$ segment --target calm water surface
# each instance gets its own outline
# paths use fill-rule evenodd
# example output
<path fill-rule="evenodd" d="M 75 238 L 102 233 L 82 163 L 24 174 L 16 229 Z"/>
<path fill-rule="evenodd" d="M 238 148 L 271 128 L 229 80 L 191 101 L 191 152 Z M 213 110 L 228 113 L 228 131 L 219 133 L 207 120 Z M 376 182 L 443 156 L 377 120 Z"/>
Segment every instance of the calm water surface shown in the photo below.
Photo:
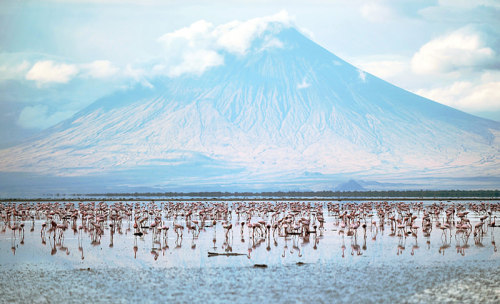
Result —
<path fill-rule="evenodd" d="M 326 202 L 300 210 L 286 203 L 281 211 L 264 212 L 266 204 L 242 203 L 243 208 L 237 209 L 236 203 L 226 203 L 227 214 L 217 213 L 214 202 L 204 202 L 196 209 L 192 203 L 182 203 L 185 208 L 155 201 L 156 209 L 148 202 L 132 203 L 130 216 L 123 212 L 121 221 L 112 221 L 112 213 L 99 215 L 83 220 L 78 204 L 66 206 L 67 214 L 77 214 L 77 218 L 65 220 L 56 214 L 49 220 L 42 211 L 35 212 L 37 204 L 30 205 L 25 217 L 7 220 L 9 205 L 3 204 L 0 240 L 0 302 L 33 302 L 40 303 L 63 302 L 101 302 L 126 303 L 130 302 L 223 303 L 229 302 L 296 303 L 315 301 L 321 303 L 344 302 L 467 302 L 500 303 L 500 259 L 495 240 L 500 238 L 500 227 L 489 227 L 497 215 L 500 223 L 499 202 L 485 202 L 482 210 L 470 208 L 469 201 L 452 203 L 427 202 L 423 205 L 405 203 L 409 209 L 398 212 L 394 201 L 388 203 L 395 211 L 386 215 L 383 222 L 377 212 L 380 202 L 360 210 L 361 203 L 330 205 Z M 457 210 L 450 218 L 445 215 L 450 206 L 462 206 L 471 227 L 463 233 L 457 229 L 460 221 Z M 429 212 L 433 203 L 440 204 L 439 214 L 431 214 L 432 231 L 423 231 L 424 211 Z M 396 227 L 397 219 L 412 218 L 415 229 L 408 225 L 399 231 Z M 59 225 L 68 224 L 67 228 L 49 231 L 52 221 Z M 152 228 L 155 217 L 159 217 L 156 227 L 169 227 L 168 232 Z M 182 235 L 175 233 L 175 225 L 182 226 Z M 486 215 L 480 231 L 475 228 Z M 103 228 L 97 234 L 92 223 Z M 307 229 L 292 230 L 307 223 Z M 107 211 L 116 203 L 106 202 Z M 272 224 L 280 221 L 280 225 L 274 231 Z M 341 214 L 353 214 L 352 221 Z M 446 224 L 449 218 L 448 230 L 439 228 Z M 395 220 L 391 230 L 390 214 Z M 282 227 L 288 218 L 288 228 Z M 208 253 L 227 254 L 213 256 Z M 24 224 L 24 234 L 19 224 Z M 62 202 L 59 210 L 65 210 Z M 253 227 L 260 222 L 261 228 Z M 321 212 L 323 224 L 320 228 Z"/>

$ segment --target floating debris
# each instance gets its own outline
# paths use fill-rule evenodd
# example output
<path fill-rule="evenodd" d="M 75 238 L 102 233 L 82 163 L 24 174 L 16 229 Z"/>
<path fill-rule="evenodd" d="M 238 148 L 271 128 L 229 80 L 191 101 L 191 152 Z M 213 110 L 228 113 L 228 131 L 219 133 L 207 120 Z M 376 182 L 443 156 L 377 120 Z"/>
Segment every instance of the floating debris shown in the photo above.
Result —
<path fill-rule="evenodd" d="M 242 256 L 247 254 L 239 253 L 231 253 L 233 252 L 225 253 L 220 253 L 212 252 L 208 252 L 208 256 L 210 257 L 217 256 Z"/>

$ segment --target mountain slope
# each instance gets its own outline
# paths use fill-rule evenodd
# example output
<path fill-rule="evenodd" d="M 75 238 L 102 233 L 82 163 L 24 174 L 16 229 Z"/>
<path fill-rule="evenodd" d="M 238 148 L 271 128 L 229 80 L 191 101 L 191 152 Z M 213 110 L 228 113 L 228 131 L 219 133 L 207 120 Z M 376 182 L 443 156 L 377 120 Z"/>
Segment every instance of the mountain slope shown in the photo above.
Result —
<path fill-rule="evenodd" d="M 44 175 L 69 176 L 83 176 L 103 174 L 132 174 L 127 182 L 158 186 L 198 184 L 243 184 L 270 187 L 286 182 L 295 185 L 312 179 L 311 187 L 322 188 L 335 176 L 393 180 L 417 178 L 469 178 L 481 176 L 497 176 L 500 171 L 500 123 L 479 118 L 442 105 L 407 92 L 350 65 L 305 37 L 292 27 L 265 34 L 281 41 L 279 46 L 266 47 L 267 39 L 256 39 L 246 55 L 225 54 L 225 64 L 208 70 L 200 76 L 159 77 L 150 80 L 154 88 L 137 87 L 99 100 L 70 119 L 44 132 L 35 141 L 0 151 L 0 172 L 33 172 Z M 160 176 L 151 174 L 151 170 L 161 171 Z"/>

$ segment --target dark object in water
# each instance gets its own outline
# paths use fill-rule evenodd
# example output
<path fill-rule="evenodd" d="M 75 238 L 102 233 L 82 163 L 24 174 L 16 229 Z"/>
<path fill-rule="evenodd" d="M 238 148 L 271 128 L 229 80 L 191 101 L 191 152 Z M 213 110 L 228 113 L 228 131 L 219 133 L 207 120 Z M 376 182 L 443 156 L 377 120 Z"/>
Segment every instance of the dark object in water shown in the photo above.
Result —
<path fill-rule="evenodd" d="M 233 252 L 225 253 L 220 253 L 212 252 L 208 252 L 208 257 L 219 256 L 241 256 L 246 254 L 240 253 L 231 253 Z"/>
<path fill-rule="evenodd" d="M 303 262 L 297 262 L 296 265 L 301 266 L 305 265 L 305 263 Z"/>
<path fill-rule="evenodd" d="M 134 236 L 141 236 L 144 234 L 141 232 L 136 232 L 135 231 Z"/>
<path fill-rule="evenodd" d="M 265 264 L 254 264 L 254 266 L 252 267 L 257 268 L 265 268 L 269 267 Z"/>

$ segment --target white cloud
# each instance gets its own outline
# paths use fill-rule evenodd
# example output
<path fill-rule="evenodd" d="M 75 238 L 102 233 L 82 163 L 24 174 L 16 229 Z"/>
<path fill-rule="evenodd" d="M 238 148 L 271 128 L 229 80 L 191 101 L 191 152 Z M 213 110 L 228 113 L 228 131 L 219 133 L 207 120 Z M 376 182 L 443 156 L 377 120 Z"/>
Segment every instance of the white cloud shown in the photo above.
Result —
<path fill-rule="evenodd" d="M 115 75 L 120 69 L 107 60 L 97 60 L 89 63 L 77 64 L 72 64 L 58 63 L 51 60 L 42 60 L 35 63 L 25 75 L 25 79 L 36 81 L 38 86 L 40 86 L 51 83 L 67 83 L 77 76 L 82 77 L 86 77 L 100 79 L 109 78 Z M 25 64 L 21 67 L 24 71 Z"/>
<path fill-rule="evenodd" d="M 160 61 L 153 65 L 150 75 L 161 74 L 175 77 L 185 74 L 193 74 L 198 75 L 210 68 L 224 64 L 224 56 L 228 53 L 239 55 L 244 55 L 251 49 L 259 51 L 275 48 L 283 48 L 285 44 L 273 35 L 286 27 L 291 26 L 292 19 L 285 10 L 275 15 L 242 21 L 234 21 L 216 26 L 209 22 L 201 20 L 181 29 L 162 35 L 158 40 L 164 46 L 164 53 Z M 120 69 L 108 60 L 98 60 L 88 63 L 68 64 L 45 58 L 37 58 L 30 70 L 25 63 L 21 68 L 22 74 L 25 79 L 35 81 L 39 87 L 49 84 L 57 83 L 61 84 L 67 83 L 76 77 L 87 78 L 106 79 L 117 75 L 120 70 L 122 71 L 121 76 L 129 77 L 149 87 L 152 85 L 146 80 L 146 73 L 143 69 L 149 69 L 144 66 L 140 69 L 134 68 L 129 64 L 127 68 Z M 17 68 L 1 65 L 0 70 L 2 74 L 0 80 L 10 77 L 15 74 Z M 256 38 L 261 38 L 258 44 L 253 44 Z"/>
<path fill-rule="evenodd" d="M 86 75 L 93 78 L 107 78 L 112 76 L 116 74 L 119 70 L 118 68 L 113 65 L 110 61 L 104 60 L 97 60 L 90 63 L 81 65 L 82 70 L 86 70 Z"/>
<path fill-rule="evenodd" d="M 33 106 L 28 106 L 23 109 L 20 114 L 17 122 L 19 126 L 28 129 L 43 129 L 51 126 L 61 121 L 71 117 L 75 112 L 73 111 L 62 111 L 51 113 L 49 113 L 49 107 L 46 105 L 37 105 Z"/>
<path fill-rule="evenodd" d="M 247 21 L 234 21 L 217 26 L 204 20 L 198 21 L 188 26 L 162 36 L 157 40 L 162 43 L 165 49 L 165 55 L 164 62 L 155 66 L 154 71 L 164 73 L 171 77 L 175 77 L 184 74 L 201 74 L 208 68 L 224 64 L 224 52 L 240 55 L 244 55 L 251 49 L 253 41 L 258 37 L 262 37 L 262 44 L 258 46 L 258 50 L 273 48 L 280 48 L 285 47 L 281 41 L 270 35 L 263 35 L 267 30 L 272 34 L 280 30 L 284 27 L 290 27 L 292 19 L 285 10 L 281 12 L 271 16 L 251 19 Z"/>
<path fill-rule="evenodd" d="M 411 63 L 414 72 L 420 74 L 445 73 L 452 72 L 462 69 L 484 69 L 492 66 L 499 61 L 494 50 L 486 45 L 482 34 L 467 27 L 453 32 L 451 34 L 434 39 L 422 46 L 418 52 L 413 57 Z"/>
<path fill-rule="evenodd" d="M 273 30 L 272 25 L 279 25 L 278 30 L 284 27 L 290 27 L 292 19 L 285 10 L 279 13 L 271 16 L 251 19 L 245 22 L 235 21 L 218 26 L 213 32 L 217 40 L 217 45 L 228 51 L 233 53 L 244 54 L 247 52 L 250 47 L 253 40 L 267 30 Z"/>
<path fill-rule="evenodd" d="M 500 111 L 500 73 L 493 74 L 489 73 L 485 73 L 482 78 L 472 81 L 457 81 L 447 86 L 430 89 L 423 89 L 416 91 L 416 93 L 430 99 L 447 105 L 470 113 L 490 111 Z"/>
<path fill-rule="evenodd" d="M 462 101 L 464 103 L 464 107 L 471 107 L 483 110 L 500 110 L 500 80 L 495 82 L 491 82 L 485 83 L 480 84 L 473 89 Z"/>
<path fill-rule="evenodd" d="M 223 57 L 215 51 L 211 50 L 198 50 L 196 51 L 188 51 L 183 54 L 182 61 L 181 63 L 172 67 L 169 72 L 169 76 L 175 77 L 184 74 L 188 73 L 193 74 L 200 74 L 210 67 L 222 65 L 224 61 Z"/>
<path fill-rule="evenodd" d="M 146 78 L 146 74 L 145 70 L 140 68 L 136 68 L 129 64 L 125 67 L 123 74 L 127 77 L 131 78 L 145 87 L 152 88 L 153 88 L 153 86 Z M 153 68 L 153 70 L 161 70 L 162 66 L 158 65 Z"/>
<path fill-rule="evenodd" d="M 212 43 L 211 31 L 213 30 L 213 24 L 204 20 L 200 20 L 187 27 L 182 28 L 173 32 L 165 34 L 158 39 L 158 41 L 162 42 L 167 50 L 178 47 L 205 47 L 209 46 L 208 44 Z"/>
<path fill-rule="evenodd" d="M 223 56 L 216 51 L 215 44 L 215 39 L 213 35 L 214 25 L 204 20 L 200 20 L 192 24 L 188 27 L 182 28 L 171 33 L 167 33 L 158 39 L 164 46 L 166 51 L 164 63 L 156 65 L 154 69 L 158 72 L 163 72 L 171 77 L 175 77 L 185 73 L 200 74 L 204 72 L 207 68 L 223 64 Z"/>
<path fill-rule="evenodd" d="M 26 79 L 35 81 L 39 84 L 54 83 L 67 83 L 78 73 L 78 69 L 76 65 L 70 64 L 56 63 L 50 60 L 45 60 L 43 61 L 39 61 L 33 65 L 26 75 Z"/>

